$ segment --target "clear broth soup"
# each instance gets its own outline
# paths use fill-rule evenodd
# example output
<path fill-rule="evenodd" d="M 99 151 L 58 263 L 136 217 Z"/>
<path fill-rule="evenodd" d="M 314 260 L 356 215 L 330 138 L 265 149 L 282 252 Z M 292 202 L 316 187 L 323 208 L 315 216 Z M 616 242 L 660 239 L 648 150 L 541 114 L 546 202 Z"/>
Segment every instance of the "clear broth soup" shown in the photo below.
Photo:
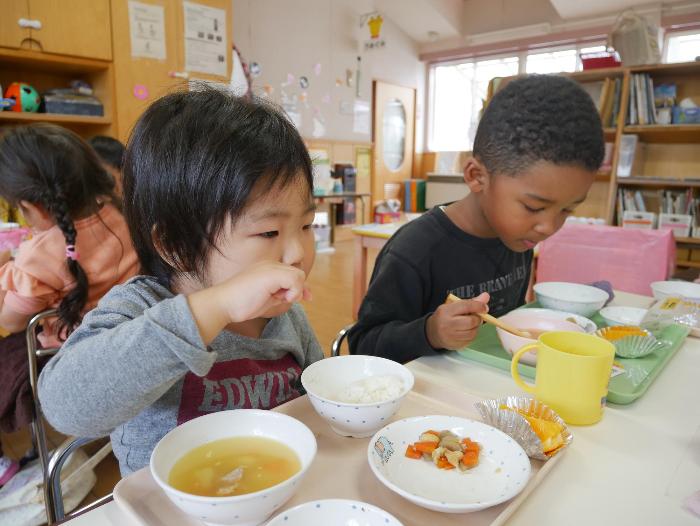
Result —
<path fill-rule="evenodd" d="M 276 485 L 291 477 L 301 470 L 301 461 L 292 449 L 280 442 L 272 439 L 251 436 L 222 439 L 207 443 L 190 451 L 177 461 L 170 472 L 168 482 L 173 487 L 186 493 L 203 496 L 222 497 L 253 493 Z"/>

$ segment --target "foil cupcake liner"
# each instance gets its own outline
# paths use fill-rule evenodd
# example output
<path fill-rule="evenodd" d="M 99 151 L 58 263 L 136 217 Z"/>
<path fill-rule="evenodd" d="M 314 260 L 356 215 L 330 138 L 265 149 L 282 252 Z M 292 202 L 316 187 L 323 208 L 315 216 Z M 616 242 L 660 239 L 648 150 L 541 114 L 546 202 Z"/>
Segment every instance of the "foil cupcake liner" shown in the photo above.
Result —
<path fill-rule="evenodd" d="M 609 341 L 615 346 L 616 355 L 623 358 L 640 358 L 648 355 L 655 351 L 664 347 L 664 342 L 658 340 L 648 331 L 641 329 L 646 335 L 635 335 L 627 336 Z M 601 337 L 607 339 L 606 334 L 617 327 L 609 327 L 604 329 L 601 329 L 595 333 Z"/>
<path fill-rule="evenodd" d="M 532 398 L 521 396 L 509 396 L 498 399 L 484 400 L 474 404 L 485 423 L 497 428 L 510 436 L 523 448 L 529 457 L 546 461 L 571 443 L 573 438 L 564 421 L 550 408 L 544 404 Z M 564 445 L 548 454 L 544 454 L 542 442 L 535 433 L 527 420 L 520 414 L 516 410 L 521 410 L 531 416 L 555 422 L 562 426 L 562 437 Z M 514 410 L 503 410 L 503 406 Z"/>

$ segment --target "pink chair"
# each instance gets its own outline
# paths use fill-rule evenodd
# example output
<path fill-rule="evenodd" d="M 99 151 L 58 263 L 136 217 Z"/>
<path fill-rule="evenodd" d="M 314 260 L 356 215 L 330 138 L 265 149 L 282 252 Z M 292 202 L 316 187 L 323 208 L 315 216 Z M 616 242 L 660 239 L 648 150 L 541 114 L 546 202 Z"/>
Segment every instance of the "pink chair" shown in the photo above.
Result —
<path fill-rule="evenodd" d="M 561 230 L 540 245 L 536 271 L 537 282 L 550 281 L 564 281 L 580 283 L 587 283 L 604 280 L 611 282 L 614 289 L 644 295 L 651 295 L 650 282 L 665 280 L 674 272 L 676 257 L 676 244 L 671 230 L 657 230 L 625 229 L 618 227 L 576 224 L 566 224 Z"/>

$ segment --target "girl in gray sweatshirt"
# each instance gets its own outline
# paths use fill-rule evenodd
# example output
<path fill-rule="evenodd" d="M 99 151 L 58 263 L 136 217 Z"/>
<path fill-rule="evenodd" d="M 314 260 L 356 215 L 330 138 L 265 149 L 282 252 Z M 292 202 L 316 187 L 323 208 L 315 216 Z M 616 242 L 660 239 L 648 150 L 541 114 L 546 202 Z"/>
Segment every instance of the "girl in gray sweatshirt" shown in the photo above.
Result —
<path fill-rule="evenodd" d="M 95 437 L 109 434 L 123 476 L 146 466 L 157 441 L 176 425 L 210 412 L 240 408 L 272 408 L 300 395 L 299 379 L 302 369 L 324 356 L 298 300 L 312 298 L 305 282 L 314 260 L 312 179 L 311 162 L 299 133 L 280 111 L 262 100 L 238 98 L 222 91 L 207 89 L 169 94 L 152 104 L 137 123 L 128 145 L 123 168 L 124 209 L 143 274 L 111 290 L 85 318 L 43 370 L 39 382 L 39 394 L 44 415 L 57 430 L 71 435 Z"/>

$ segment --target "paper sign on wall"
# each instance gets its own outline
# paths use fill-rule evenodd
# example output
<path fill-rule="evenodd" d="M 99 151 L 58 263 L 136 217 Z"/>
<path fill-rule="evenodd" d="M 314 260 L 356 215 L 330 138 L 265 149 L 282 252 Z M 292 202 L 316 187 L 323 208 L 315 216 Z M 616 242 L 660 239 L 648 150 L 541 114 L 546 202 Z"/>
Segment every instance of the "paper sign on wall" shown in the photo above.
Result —
<path fill-rule="evenodd" d="M 355 100 L 353 110 L 353 132 L 360 134 L 370 134 L 371 128 L 371 116 L 369 102 L 360 100 Z"/>
<path fill-rule="evenodd" d="M 185 45 L 185 70 L 222 76 L 226 76 L 227 72 L 228 52 L 226 48 L 227 38 L 226 11 L 190 2 L 183 2 Z"/>
<path fill-rule="evenodd" d="M 164 20 L 164 10 L 162 6 L 146 4 L 135 1 L 129 1 L 128 5 L 131 48 L 131 57 L 136 58 L 149 58 L 162 60 L 166 59 L 165 27 Z"/>

